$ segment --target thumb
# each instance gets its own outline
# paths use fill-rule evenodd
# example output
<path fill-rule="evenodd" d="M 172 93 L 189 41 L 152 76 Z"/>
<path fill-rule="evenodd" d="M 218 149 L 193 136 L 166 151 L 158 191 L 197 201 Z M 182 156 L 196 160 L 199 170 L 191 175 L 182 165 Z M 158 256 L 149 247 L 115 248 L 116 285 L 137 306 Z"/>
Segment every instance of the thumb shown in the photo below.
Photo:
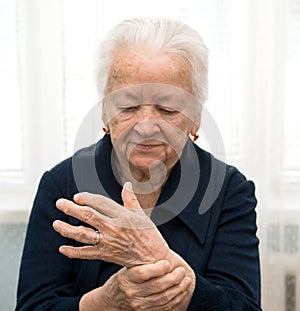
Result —
<path fill-rule="evenodd" d="M 122 194 L 121 194 L 124 206 L 127 208 L 136 210 L 140 210 L 141 208 L 141 207 L 135 194 L 133 191 L 131 182 L 125 182 L 125 183 L 123 186 Z"/>

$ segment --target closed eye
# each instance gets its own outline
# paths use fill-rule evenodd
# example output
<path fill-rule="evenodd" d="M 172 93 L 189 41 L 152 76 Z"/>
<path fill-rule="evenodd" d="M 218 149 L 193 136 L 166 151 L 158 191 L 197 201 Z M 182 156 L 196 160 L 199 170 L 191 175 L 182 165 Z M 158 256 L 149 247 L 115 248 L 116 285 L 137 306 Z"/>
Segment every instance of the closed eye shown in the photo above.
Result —
<path fill-rule="evenodd" d="M 158 110 L 164 114 L 171 115 L 178 113 L 178 111 L 171 108 L 161 106 L 157 109 L 160 109 Z"/>
<path fill-rule="evenodd" d="M 122 106 L 118 108 L 120 109 L 120 110 L 124 112 L 132 112 L 137 110 L 138 106 Z"/>

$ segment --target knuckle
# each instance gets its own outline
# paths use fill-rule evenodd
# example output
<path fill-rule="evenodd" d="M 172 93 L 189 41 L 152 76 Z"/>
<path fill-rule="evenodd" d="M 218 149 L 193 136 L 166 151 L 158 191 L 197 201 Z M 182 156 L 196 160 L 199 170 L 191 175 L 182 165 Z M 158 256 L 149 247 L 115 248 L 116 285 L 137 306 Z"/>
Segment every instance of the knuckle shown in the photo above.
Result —
<path fill-rule="evenodd" d="M 93 212 L 91 210 L 87 209 L 85 209 L 82 213 L 82 218 L 84 222 L 88 222 L 93 216 Z"/>
<path fill-rule="evenodd" d="M 186 295 L 187 294 L 182 294 L 180 295 L 179 295 L 173 299 L 165 306 L 165 310 L 173 310 L 174 307 L 179 305 L 184 299 Z"/>
<path fill-rule="evenodd" d="M 134 298 L 136 294 L 134 290 L 130 289 L 126 289 L 125 291 L 125 295 L 127 299 L 133 299 Z"/>
<path fill-rule="evenodd" d="M 173 298 L 166 292 L 164 292 L 160 298 L 160 301 L 161 303 L 168 302 Z"/>
<path fill-rule="evenodd" d="M 78 257 L 78 258 L 82 258 L 83 256 L 83 250 L 80 248 L 78 248 L 76 252 Z"/>
<path fill-rule="evenodd" d="M 168 304 L 164 307 L 164 311 L 167 311 L 172 310 L 175 304 L 171 303 L 169 304 Z"/>
<path fill-rule="evenodd" d="M 173 301 L 169 302 L 163 306 L 158 310 L 162 311 L 166 311 L 173 310 L 177 303 L 176 304 L 174 299 Z"/>
<path fill-rule="evenodd" d="M 135 272 L 138 277 L 139 280 L 143 280 L 147 279 L 147 274 L 143 268 L 144 267 L 138 267 Z"/>
<path fill-rule="evenodd" d="M 80 239 L 85 239 L 86 237 L 85 228 L 83 226 L 79 226 L 78 229 L 78 235 Z"/>
<path fill-rule="evenodd" d="M 154 281 L 153 284 L 154 287 L 160 289 L 165 285 L 165 282 L 163 281 L 161 281 L 158 279 Z"/>
<path fill-rule="evenodd" d="M 172 302 L 174 306 L 175 305 L 181 303 L 183 301 L 187 294 L 187 292 L 183 292 L 182 294 L 176 297 L 175 298 Z"/>
<path fill-rule="evenodd" d="M 141 304 L 140 301 L 135 299 L 136 300 L 130 300 L 129 304 L 131 308 L 139 310 L 141 308 Z"/>
<path fill-rule="evenodd" d="M 124 293 L 126 297 L 129 296 L 131 295 L 126 293 L 130 292 L 129 291 L 129 289 L 130 283 L 129 283 L 125 274 L 125 270 L 121 271 L 116 275 L 116 281 L 120 290 Z"/>
<path fill-rule="evenodd" d="M 62 203 L 62 207 L 65 213 L 68 214 L 70 213 L 71 209 L 71 208 L 68 203 L 68 202 L 64 200 Z"/>

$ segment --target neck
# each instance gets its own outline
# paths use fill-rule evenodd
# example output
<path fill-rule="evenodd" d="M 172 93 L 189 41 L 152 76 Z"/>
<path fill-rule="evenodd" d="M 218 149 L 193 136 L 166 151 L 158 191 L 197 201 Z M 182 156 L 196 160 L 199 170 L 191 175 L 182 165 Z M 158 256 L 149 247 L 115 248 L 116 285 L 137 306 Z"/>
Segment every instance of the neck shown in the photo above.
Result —
<path fill-rule="evenodd" d="M 130 181 L 132 184 L 135 192 L 141 194 L 145 194 L 154 192 L 163 187 L 170 173 L 170 169 L 168 172 L 165 167 L 162 163 L 161 163 L 148 169 L 143 169 L 134 167 L 131 165 L 121 165 L 120 161 L 117 161 L 116 167 L 122 183 L 123 185 L 126 181 Z"/>
<path fill-rule="evenodd" d="M 123 184 L 127 181 L 131 182 L 135 193 L 141 206 L 149 216 L 153 207 L 155 206 L 163 187 L 165 184 L 169 176 L 171 170 L 167 171 L 167 170 L 164 164 L 160 162 L 156 165 L 151 167 L 148 169 L 143 169 L 135 167 L 131 165 L 122 165 L 122 162 L 118 159 L 116 163 L 116 167 L 122 183 Z"/>

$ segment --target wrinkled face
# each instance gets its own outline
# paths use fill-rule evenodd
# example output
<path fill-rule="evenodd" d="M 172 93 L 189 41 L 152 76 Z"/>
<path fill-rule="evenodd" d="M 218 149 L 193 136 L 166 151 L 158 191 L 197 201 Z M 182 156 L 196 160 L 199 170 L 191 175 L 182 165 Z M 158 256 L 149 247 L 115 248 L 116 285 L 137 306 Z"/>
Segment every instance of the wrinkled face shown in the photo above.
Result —
<path fill-rule="evenodd" d="M 110 74 L 103 106 L 103 120 L 110 130 L 111 140 L 119 158 L 125 159 L 134 168 L 145 170 L 159 161 L 163 162 L 168 171 L 175 165 L 183 149 L 189 134 L 197 132 L 200 118 L 199 105 L 191 94 L 192 86 L 190 69 L 182 57 L 176 55 L 154 54 L 142 49 L 133 51 L 122 49 L 116 54 Z"/>

